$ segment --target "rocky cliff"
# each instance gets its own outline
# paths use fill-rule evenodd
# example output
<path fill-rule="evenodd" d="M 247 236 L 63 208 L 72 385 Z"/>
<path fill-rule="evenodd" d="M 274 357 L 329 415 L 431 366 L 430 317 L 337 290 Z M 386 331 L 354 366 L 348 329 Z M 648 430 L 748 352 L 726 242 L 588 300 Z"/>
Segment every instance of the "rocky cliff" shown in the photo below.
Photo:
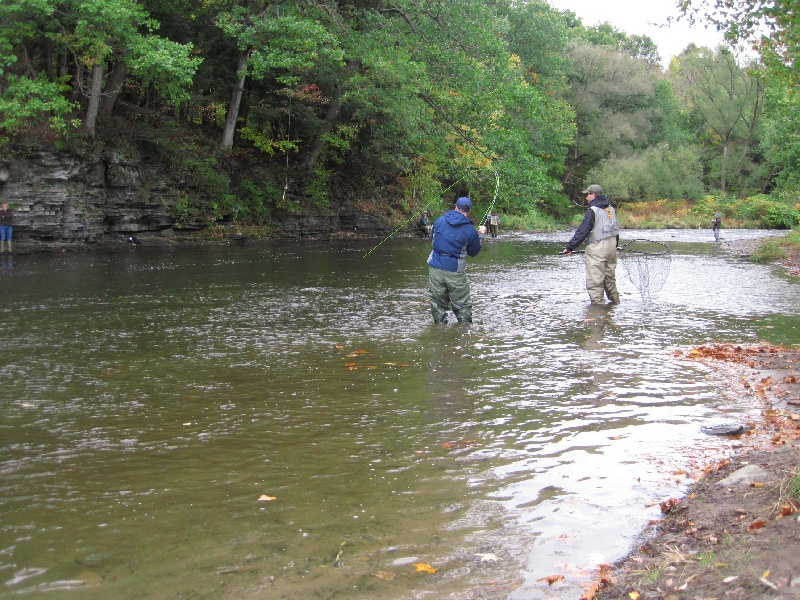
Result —
<path fill-rule="evenodd" d="M 110 152 L 103 156 L 89 157 L 31 149 L 0 159 L 0 203 L 6 202 L 14 212 L 14 239 L 17 249 L 40 250 L 69 247 L 77 248 L 91 246 L 110 240 L 134 236 L 143 241 L 157 237 L 170 237 L 188 230 L 196 230 L 208 225 L 201 220 L 178 222 L 174 208 L 181 197 L 193 186 L 192 182 L 183 180 L 159 164 L 148 163 L 139 156 Z M 344 231 L 381 234 L 388 230 L 376 216 L 359 214 L 352 207 L 338 206 L 327 214 L 305 214 L 301 212 L 276 214 L 276 235 L 289 238 L 332 234 Z"/>

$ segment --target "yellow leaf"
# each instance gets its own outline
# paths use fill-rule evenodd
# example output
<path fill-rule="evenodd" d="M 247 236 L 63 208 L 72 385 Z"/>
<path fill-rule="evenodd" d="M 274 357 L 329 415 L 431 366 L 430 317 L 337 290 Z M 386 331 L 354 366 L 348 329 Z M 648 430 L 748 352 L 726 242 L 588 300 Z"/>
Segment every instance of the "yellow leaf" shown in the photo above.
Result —
<path fill-rule="evenodd" d="M 276 500 L 278 498 L 270 496 L 263 494 L 265 495 L 261 495 L 258 499 L 259 502 L 272 501 Z"/>
<path fill-rule="evenodd" d="M 641 596 L 641 595 L 638 591 L 634 590 L 628 593 L 629 597 L 632 600 L 640 600 Z"/>
<path fill-rule="evenodd" d="M 429 574 L 435 574 L 437 570 L 430 565 L 425 563 L 414 563 L 415 572 L 425 572 Z"/>

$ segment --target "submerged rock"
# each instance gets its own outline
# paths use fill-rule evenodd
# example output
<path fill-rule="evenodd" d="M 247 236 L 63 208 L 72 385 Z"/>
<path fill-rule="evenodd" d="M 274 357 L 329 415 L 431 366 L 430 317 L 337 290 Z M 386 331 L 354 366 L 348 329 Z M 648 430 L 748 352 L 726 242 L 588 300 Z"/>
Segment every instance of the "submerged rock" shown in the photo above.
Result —
<path fill-rule="evenodd" d="M 751 427 L 741 424 L 718 424 L 720 425 L 706 426 L 701 427 L 701 431 L 709 435 L 727 436 L 738 435 L 742 434 L 748 431 L 750 431 Z"/>

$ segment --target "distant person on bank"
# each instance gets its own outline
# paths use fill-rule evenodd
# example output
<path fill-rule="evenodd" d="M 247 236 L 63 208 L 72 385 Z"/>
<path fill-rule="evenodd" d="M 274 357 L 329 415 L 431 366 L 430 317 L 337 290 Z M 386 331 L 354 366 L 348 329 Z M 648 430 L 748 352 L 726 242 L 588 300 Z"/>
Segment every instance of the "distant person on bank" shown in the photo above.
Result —
<path fill-rule="evenodd" d="M 714 236 L 715 241 L 718 242 L 720 238 L 721 222 L 721 214 L 717 213 L 714 218 L 712 222 L 712 232 Z"/>
<path fill-rule="evenodd" d="M 13 216 L 13 211 L 9 209 L 7 203 L 3 203 L 0 212 L 0 253 L 5 252 L 7 242 L 8 252 L 12 253 L 12 236 L 13 230 L 12 226 Z"/>
<path fill-rule="evenodd" d="M 497 237 L 499 226 L 499 216 L 493 210 L 489 217 L 489 230 L 492 238 Z"/>
<path fill-rule="evenodd" d="M 431 227 L 432 215 L 429 209 L 425 209 L 420 218 L 419 225 L 420 230 L 424 233 L 426 237 L 430 237 Z"/>
<path fill-rule="evenodd" d="M 617 249 L 619 238 L 619 226 L 616 216 L 616 210 L 605 195 L 600 185 L 591 184 L 582 193 L 586 195 L 589 206 L 580 225 L 562 253 L 571 254 L 582 242 L 587 241 L 584 255 L 586 272 L 586 285 L 592 304 L 604 304 L 604 293 L 613 304 L 619 304 L 620 300 L 616 285 L 615 272 L 617 260 Z"/>
<path fill-rule="evenodd" d="M 473 257 L 477 255 L 481 248 L 480 234 L 486 234 L 487 228 L 482 225 L 476 229 L 469 217 L 472 207 L 471 199 L 461 196 L 456 202 L 453 209 L 436 219 L 431 228 L 432 251 L 428 258 L 429 272 L 429 294 L 432 315 L 435 323 L 447 323 L 447 311 L 451 307 L 458 322 L 472 323 L 472 307 L 470 286 L 465 273 L 467 256 Z"/>

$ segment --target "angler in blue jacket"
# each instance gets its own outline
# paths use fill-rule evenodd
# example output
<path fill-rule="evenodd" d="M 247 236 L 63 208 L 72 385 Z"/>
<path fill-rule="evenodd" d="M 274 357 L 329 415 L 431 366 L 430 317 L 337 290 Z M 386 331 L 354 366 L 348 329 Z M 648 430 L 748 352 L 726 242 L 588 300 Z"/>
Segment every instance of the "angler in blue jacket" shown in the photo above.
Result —
<path fill-rule="evenodd" d="M 466 275 L 466 256 L 476 257 L 481 248 L 481 240 L 478 234 L 486 234 L 486 226 L 480 226 L 477 231 L 469 217 L 472 207 L 471 199 L 461 196 L 456 202 L 454 208 L 437 219 L 433 224 L 431 234 L 433 249 L 428 259 L 429 271 L 429 294 L 433 319 L 437 323 L 447 323 L 447 311 L 451 307 L 458 322 L 472 323 L 472 306 L 470 288 Z"/>

